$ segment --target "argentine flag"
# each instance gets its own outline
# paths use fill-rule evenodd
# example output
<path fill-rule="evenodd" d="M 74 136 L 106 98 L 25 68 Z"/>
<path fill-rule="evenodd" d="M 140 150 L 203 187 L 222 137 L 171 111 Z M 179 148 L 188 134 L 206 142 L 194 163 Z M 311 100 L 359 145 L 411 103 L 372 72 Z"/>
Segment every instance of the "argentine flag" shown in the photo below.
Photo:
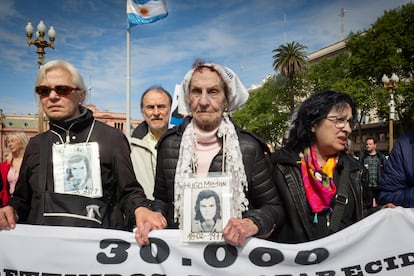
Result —
<path fill-rule="evenodd" d="M 136 25 L 152 23 L 164 18 L 168 15 L 168 9 L 167 4 L 164 3 L 164 0 L 127 0 L 127 27 L 128 29 Z"/>

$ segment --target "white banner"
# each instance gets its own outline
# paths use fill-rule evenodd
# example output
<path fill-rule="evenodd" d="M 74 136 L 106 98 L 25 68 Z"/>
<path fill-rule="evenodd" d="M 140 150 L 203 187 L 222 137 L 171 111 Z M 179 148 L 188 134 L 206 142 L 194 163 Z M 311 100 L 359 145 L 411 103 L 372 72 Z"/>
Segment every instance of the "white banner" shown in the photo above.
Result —
<path fill-rule="evenodd" d="M 128 275 L 237 275 L 308 276 L 312 275 L 321 276 L 343 275 L 347 276 L 382 275 L 414 275 L 414 209 L 395 208 L 383 210 L 348 228 L 326 238 L 311 242 L 293 245 L 276 243 L 252 238 L 241 248 L 220 244 L 196 244 L 186 245 L 179 243 L 179 230 L 168 230 L 154 231 L 152 237 L 152 245 L 141 248 L 136 244 L 132 232 L 83 228 L 18 225 L 14 231 L 0 231 L 0 275 L 10 276 L 14 275 Z"/>

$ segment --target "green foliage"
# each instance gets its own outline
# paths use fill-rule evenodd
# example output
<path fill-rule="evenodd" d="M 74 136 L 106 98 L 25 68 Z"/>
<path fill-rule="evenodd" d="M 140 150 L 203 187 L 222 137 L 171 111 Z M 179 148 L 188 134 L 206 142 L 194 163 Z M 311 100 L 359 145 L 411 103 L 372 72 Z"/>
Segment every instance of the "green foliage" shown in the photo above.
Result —
<path fill-rule="evenodd" d="M 414 128 L 414 82 L 413 81 L 409 82 L 401 82 L 395 94 L 396 111 L 398 115 L 400 122 L 400 130 L 398 131 L 400 134 L 405 132 L 409 130 L 413 130 Z"/>
<path fill-rule="evenodd" d="M 289 79 L 293 79 L 295 74 L 305 71 L 306 67 L 306 54 L 304 50 L 308 47 L 294 41 L 293 42 L 282 45 L 272 51 L 274 53 L 273 59 L 274 59 L 273 63 L 273 67 L 275 70 L 280 72 L 282 76 L 288 77 Z"/>
<path fill-rule="evenodd" d="M 325 59 L 317 64 L 311 66 L 307 73 L 306 78 L 311 85 L 313 91 L 318 91 L 328 89 L 344 92 L 352 95 L 360 112 L 359 119 L 371 109 L 377 110 L 379 117 L 389 118 L 389 93 L 383 88 L 382 77 L 384 73 L 390 76 L 395 72 L 401 79 L 412 80 L 414 65 L 414 4 L 410 3 L 394 10 L 387 11 L 373 24 L 369 30 L 356 34 L 351 34 L 347 42 L 347 48 L 352 54 L 342 54 L 330 59 Z M 412 118 L 414 90 L 406 87 L 413 87 L 400 81 L 400 85 L 396 92 L 396 109 L 401 120 Z"/>
<path fill-rule="evenodd" d="M 321 60 L 318 64 L 311 65 L 306 75 L 307 80 L 314 91 L 332 90 L 333 89 L 332 85 L 337 82 L 349 76 L 349 54 L 341 54 L 333 58 Z"/>
<path fill-rule="evenodd" d="M 391 73 L 396 73 L 400 79 L 399 87 L 395 91 L 396 110 L 402 127 L 406 127 L 411 124 L 414 114 L 413 108 L 414 100 L 414 92 L 412 79 L 414 74 L 414 3 L 409 3 L 398 8 L 384 12 L 383 16 L 377 19 L 370 29 L 360 34 L 352 35 L 346 45 L 352 53 L 350 64 L 350 69 L 352 77 L 361 79 L 368 83 L 373 89 L 379 116 L 389 119 L 389 92 L 382 88 L 383 84 L 381 80 L 384 73 L 391 77 Z"/>
<path fill-rule="evenodd" d="M 373 24 L 369 30 L 356 34 L 351 34 L 347 41 L 347 49 L 351 54 L 341 54 L 331 58 L 327 58 L 314 65 L 308 66 L 306 60 L 304 51 L 307 47 L 295 42 L 280 46 L 273 51 L 273 68 L 281 74 L 268 79 L 263 86 L 251 93 L 249 99 L 244 108 L 234 113 L 232 117 L 237 124 L 260 137 L 267 142 L 274 142 L 279 146 L 285 132 L 294 100 L 302 99 L 310 94 L 327 89 L 348 93 L 354 98 L 357 108 L 360 112 L 357 117 L 361 123 L 362 116 L 367 116 L 369 110 L 377 110 L 379 117 L 389 118 L 389 92 L 384 89 L 381 79 L 384 73 L 390 76 L 395 72 L 401 79 L 398 87 L 395 91 L 396 111 L 399 117 L 401 129 L 395 131 L 401 133 L 414 127 L 414 84 L 413 80 L 414 72 L 414 3 L 409 3 L 399 8 L 388 11 Z"/>
<path fill-rule="evenodd" d="M 388 11 L 374 23 L 370 29 L 358 34 L 352 34 L 346 45 L 352 53 L 351 66 L 351 70 L 353 77 L 358 76 L 366 79 L 377 80 L 376 85 L 381 85 L 381 78 L 384 73 L 390 75 L 394 73 L 401 77 L 408 77 L 413 75 L 414 65 L 414 3 L 409 3 L 399 8 Z"/>
<path fill-rule="evenodd" d="M 285 78 L 277 78 L 273 76 L 266 81 L 263 86 L 250 93 L 248 101 L 243 108 L 235 112 L 232 117 L 236 124 L 253 133 L 268 143 L 274 143 L 279 146 L 285 132 L 290 114 L 288 110 L 288 106 L 289 98 L 285 91 L 287 87 Z"/>
<path fill-rule="evenodd" d="M 275 71 L 279 71 L 281 75 L 289 79 L 289 92 L 290 108 L 290 112 L 293 112 L 295 105 L 295 99 L 294 82 L 297 75 L 303 73 L 306 69 L 307 65 L 306 54 L 304 50 L 308 47 L 294 41 L 293 42 L 282 45 L 272 51 L 274 53 L 273 58 L 273 67 Z"/>

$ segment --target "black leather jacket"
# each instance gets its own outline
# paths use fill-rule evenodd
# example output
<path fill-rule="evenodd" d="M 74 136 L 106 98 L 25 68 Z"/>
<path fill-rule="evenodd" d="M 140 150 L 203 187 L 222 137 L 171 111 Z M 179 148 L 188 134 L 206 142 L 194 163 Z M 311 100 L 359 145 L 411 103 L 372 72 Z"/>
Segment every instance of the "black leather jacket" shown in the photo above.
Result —
<path fill-rule="evenodd" d="M 271 240 L 284 243 L 298 243 L 305 242 L 321 238 L 329 235 L 334 232 L 327 224 L 331 225 L 331 219 L 334 215 L 336 210 L 335 207 L 336 199 L 334 198 L 331 203 L 332 213 L 327 212 L 318 215 L 318 223 L 313 223 L 314 215 L 311 210 L 305 195 L 305 191 L 300 170 L 300 159 L 297 153 L 283 149 L 272 154 L 272 161 L 274 165 L 275 180 L 279 188 L 280 195 L 285 205 L 286 217 L 286 222 L 272 235 Z M 367 186 L 367 174 L 365 169 L 350 155 L 345 153 L 341 153 L 334 172 L 334 182 L 337 188 L 337 194 L 341 185 L 348 185 L 347 192 L 348 201 L 344 208 L 344 212 L 340 221 L 338 230 L 342 229 L 362 219 L 370 212 L 375 211 L 371 208 L 372 202 Z M 349 173 L 344 172 L 346 167 Z"/>
<path fill-rule="evenodd" d="M 52 153 L 52 145 L 69 137 L 71 143 L 81 143 L 86 141 L 94 120 L 92 111 L 81 106 L 81 116 L 64 121 L 51 121 L 50 130 L 31 138 L 25 152 L 20 175 L 13 198 L 9 202 L 19 216 L 21 222 L 26 222 L 30 224 L 39 224 L 43 215 L 43 209 L 40 194 L 45 191 L 54 192 L 54 183 Z M 124 213 L 131 220 L 135 219 L 134 213 L 135 209 L 141 206 L 146 206 L 147 201 L 142 187 L 137 181 L 132 166 L 128 141 L 122 132 L 99 121 L 95 122 L 89 141 L 99 143 L 99 148 L 101 175 L 103 191 L 103 196 L 99 200 L 108 204 L 111 212 L 117 203 Z M 41 146 L 45 138 L 47 142 L 47 168 L 46 184 L 39 185 L 39 167 Z"/>
<path fill-rule="evenodd" d="M 284 214 L 283 207 L 276 188 L 273 182 L 269 155 L 264 154 L 268 150 L 265 144 L 251 134 L 236 127 L 238 136 L 248 183 L 248 188 L 247 197 L 249 201 L 249 210 L 243 214 L 243 218 L 251 218 L 259 228 L 258 237 L 268 233 L 276 226 L 276 228 L 281 224 L 284 218 Z M 183 133 L 191 118 L 187 117 L 183 124 L 168 131 L 160 140 L 158 144 L 157 167 L 154 195 L 155 198 L 154 209 L 161 211 L 167 219 L 169 228 L 177 228 L 177 224 L 174 221 L 174 181 L 180 146 Z M 220 150 L 211 163 L 209 172 L 217 172 L 221 171 L 222 161 L 222 150 Z"/>

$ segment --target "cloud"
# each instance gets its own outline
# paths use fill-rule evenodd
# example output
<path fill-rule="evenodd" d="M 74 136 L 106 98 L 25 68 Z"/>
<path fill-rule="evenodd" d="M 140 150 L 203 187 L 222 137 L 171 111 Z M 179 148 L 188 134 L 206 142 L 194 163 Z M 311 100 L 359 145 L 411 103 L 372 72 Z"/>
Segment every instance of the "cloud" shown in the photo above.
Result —
<path fill-rule="evenodd" d="M 272 50 L 283 44 L 294 40 L 309 47 L 309 53 L 340 39 L 341 22 L 339 14 L 341 8 L 345 8 L 347 12 L 344 18 L 344 33 L 354 32 L 370 26 L 384 12 L 382 11 L 410 1 L 396 0 L 334 0 L 287 0 L 257 0 L 253 1 L 237 0 L 229 1 L 182 0 L 169 2 L 169 14 L 167 18 L 153 24 L 133 27 L 130 32 L 131 44 L 131 113 L 133 118 L 141 118 L 139 104 L 141 93 L 151 85 L 158 84 L 172 92 L 188 70 L 195 58 L 203 58 L 209 61 L 222 63 L 235 71 L 246 86 L 259 83 L 269 74 L 273 74 L 272 61 Z M 66 59 L 79 68 L 85 79 L 86 85 L 93 87 L 88 102 L 95 104 L 100 111 L 105 109 L 115 112 L 125 112 L 126 102 L 126 28 L 125 1 L 113 0 L 102 1 L 92 0 L 87 1 L 71 0 L 62 1 L 44 0 L 40 1 L 2 0 L 0 4 L 0 32 L 2 52 L 0 56 L 1 68 L 0 87 L 7 87 L 7 92 L 2 92 L 0 109 L 20 111 L 24 114 L 33 106 L 33 85 L 37 70 L 37 58 L 35 46 L 26 46 L 24 27 L 28 20 L 37 21 L 44 18 L 47 25 L 54 24 L 57 33 L 55 50 L 46 48 L 46 60 L 57 59 Z M 284 11 L 286 11 L 286 25 L 284 19 Z"/>

